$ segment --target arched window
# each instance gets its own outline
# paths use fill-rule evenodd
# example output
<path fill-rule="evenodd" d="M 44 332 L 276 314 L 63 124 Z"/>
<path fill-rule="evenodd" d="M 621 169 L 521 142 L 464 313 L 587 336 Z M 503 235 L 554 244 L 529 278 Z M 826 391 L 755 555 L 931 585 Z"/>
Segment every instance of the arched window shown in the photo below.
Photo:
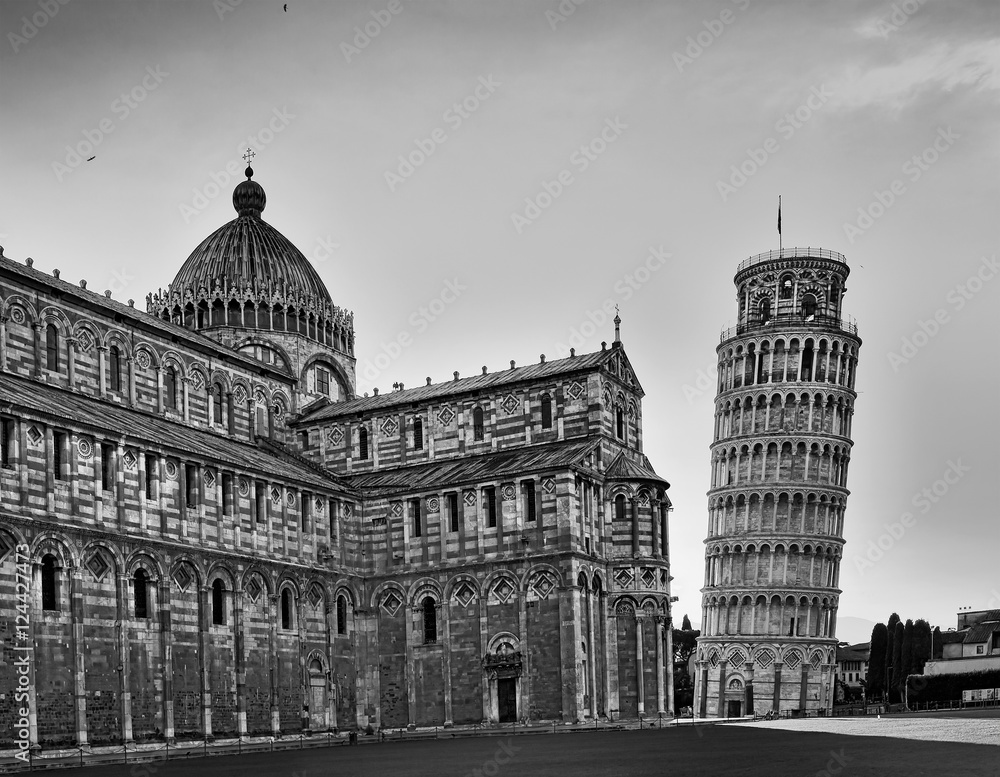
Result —
<path fill-rule="evenodd" d="M 791 275 L 784 275 L 780 282 L 780 299 L 791 299 L 793 292 L 793 281 Z"/>
<path fill-rule="evenodd" d="M 544 394 L 541 400 L 541 425 L 543 429 L 548 429 L 552 428 L 552 403 L 549 394 Z"/>
<path fill-rule="evenodd" d="M 347 634 L 347 598 L 342 594 L 337 598 L 337 634 Z"/>
<path fill-rule="evenodd" d="M 48 370 L 53 371 L 58 371 L 60 367 L 59 350 L 59 331 L 55 324 L 50 322 L 46 327 L 46 365 Z"/>
<path fill-rule="evenodd" d="M 225 623 L 225 602 L 224 598 L 225 590 L 224 584 L 222 580 L 217 578 L 213 583 L 212 588 L 212 610 L 213 624 L 217 625 L 221 625 Z"/>
<path fill-rule="evenodd" d="M 281 628 L 287 630 L 293 628 L 293 607 L 290 592 L 286 587 L 281 594 Z"/>
<path fill-rule="evenodd" d="M 626 500 L 624 494 L 620 494 L 616 496 L 614 503 L 615 507 L 614 518 L 617 521 L 622 521 L 626 520 L 625 508 L 626 504 Z"/>
<path fill-rule="evenodd" d="M 55 611 L 59 609 L 58 605 L 57 586 L 57 564 L 56 559 L 52 554 L 48 554 L 43 557 L 41 567 L 41 582 L 42 610 Z"/>
<path fill-rule="evenodd" d="M 422 606 L 423 614 L 424 644 L 437 642 L 436 607 L 434 600 L 429 596 L 423 600 Z"/>
<path fill-rule="evenodd" d="M 175 367 L 169 366 L 164 375 L 164 390 L 166 407 L 176 410 L 178 404 L 177 399 L 177 371 Z"/>
<path fill-rule="evenodd" d="M 148 598 L 148 577 L 146 571 L 140 568 L 135 571 L 133 578 L 134 614 L 135 619 L 144 619 L 149 617 Z"/>
<path fill-rule="evenodd" d="M 816 314 L 817 304 L 816 298 L 813 294 L 809 293 L 803 296 L 802 301 L 802 316 L 807 320 L 812 320 Z"/>
<path fill-rule="evenodd" d="M 367 460 L 369 455 L 368 437 L 368 433 L 365 428 L 361 428 L 359 432 L 359 458 L 363 460 Z"/>
<path fill-rule="evenodd" d="M 618 439 L 625 440 L 626 431 L 625 426 L 625 418 L 624 409 L 620 408 L 616 408 L 616 435 Z"/>
<path fill-rule="evenodd" d="M 765 298 L 760 301 L 759 306 L 760 323 L 768 323 L 771 318 L 771 304 L 770 300 Z"/>
<path fill-rule="evenodd" d="M 416 417 L 413 422 L 413 446 L 415 450 L 423 449 L 423 428 L 422 419 Z"/>
<path fill-rule="evenodd" d="M 116 391 L 121 391 L 122 387 L 121 362 L 121 353 L 118 346 L 112 345 L 109 349 L 109 385 L 111 390 Z"/>
<path fill-rule="evenodd" d="M 484 439 L 484 416 L 482 408 L 476 407 L 473 411 L 474 441 L 480 441 Z"/>
<path fill-rule="evenodd" d="M 214 383 L 212 389 L 213 423 L 221 425 L 223 422 L 223 389 L 222 385 L 218 383 Z"/>

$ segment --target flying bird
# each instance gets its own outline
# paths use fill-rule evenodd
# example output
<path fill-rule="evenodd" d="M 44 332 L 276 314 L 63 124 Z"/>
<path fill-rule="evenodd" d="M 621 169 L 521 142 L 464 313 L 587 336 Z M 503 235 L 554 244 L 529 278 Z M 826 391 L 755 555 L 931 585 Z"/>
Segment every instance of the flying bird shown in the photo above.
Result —
<path fill-rule="evenodd" d="M 284 4 L 283 8 L 284 12 L 286 12 L 287 14 L 288 5 L 286 4 Z"/>
<path fill-rule="evenodd" d="M 97 157 L 96 156 L 95 154 L 94 156 L 92 156 L 86 160 L 88 162 L 93 160 Z"/>

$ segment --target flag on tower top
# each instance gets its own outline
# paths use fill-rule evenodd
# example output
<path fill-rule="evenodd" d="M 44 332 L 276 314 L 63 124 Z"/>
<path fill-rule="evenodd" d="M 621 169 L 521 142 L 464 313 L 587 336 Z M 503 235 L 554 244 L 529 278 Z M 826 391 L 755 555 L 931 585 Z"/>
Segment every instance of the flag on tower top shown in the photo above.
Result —
<path fill-rule="evenodd" d="M 777 218 L 777 229 L 780 236 L 781 233 L 781 196 L 779 195 L 778 213 Z"/>

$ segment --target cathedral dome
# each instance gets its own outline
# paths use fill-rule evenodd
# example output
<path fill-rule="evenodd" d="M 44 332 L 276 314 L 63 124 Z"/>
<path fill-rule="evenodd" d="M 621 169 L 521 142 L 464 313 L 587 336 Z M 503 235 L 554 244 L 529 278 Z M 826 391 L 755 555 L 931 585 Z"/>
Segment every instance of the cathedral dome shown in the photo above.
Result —
<path fill-rule="evenodd" d="M 263 188 L 251 178 L 253 171 L 249 166 L 246 171 L 248 177 L 235 188 L 233 195 L 233 205 L 239 215 L 207 237 L 191 254 L 178 271 L 170 287 L 172 291 L 197 295 L 202 286 L 210 292 L 217 287 L 224 289 L 244 289 L 249 287 L 279 294 L 302 305 L 312 305 L 322 308 L 333 305 L 330 293 L 312 265 L 293 243 L 260 217 L 267 201 Z"/>

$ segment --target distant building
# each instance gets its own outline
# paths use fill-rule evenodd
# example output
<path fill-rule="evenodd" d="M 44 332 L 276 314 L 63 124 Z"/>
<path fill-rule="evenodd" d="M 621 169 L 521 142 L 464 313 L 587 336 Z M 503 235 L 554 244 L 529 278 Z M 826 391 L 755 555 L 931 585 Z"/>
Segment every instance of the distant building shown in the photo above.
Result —
<path fill-rule="evenodd" d="M 979 671 L 1000 669 L 1000 610 L 992 610 L 958 612 L 956 630 L 941 634 L 943 642 L 940 659 L 926 663 L 924 671 L 924 675 L 956 674 Z"/>
<path fill-rule="evenodd" d="M 841 681 L 851 688 L 867 688 L 867 676 L 870 651 L 870 641 L 853 645 L 839 645 L 836 652 L 836 680 Z"/>

